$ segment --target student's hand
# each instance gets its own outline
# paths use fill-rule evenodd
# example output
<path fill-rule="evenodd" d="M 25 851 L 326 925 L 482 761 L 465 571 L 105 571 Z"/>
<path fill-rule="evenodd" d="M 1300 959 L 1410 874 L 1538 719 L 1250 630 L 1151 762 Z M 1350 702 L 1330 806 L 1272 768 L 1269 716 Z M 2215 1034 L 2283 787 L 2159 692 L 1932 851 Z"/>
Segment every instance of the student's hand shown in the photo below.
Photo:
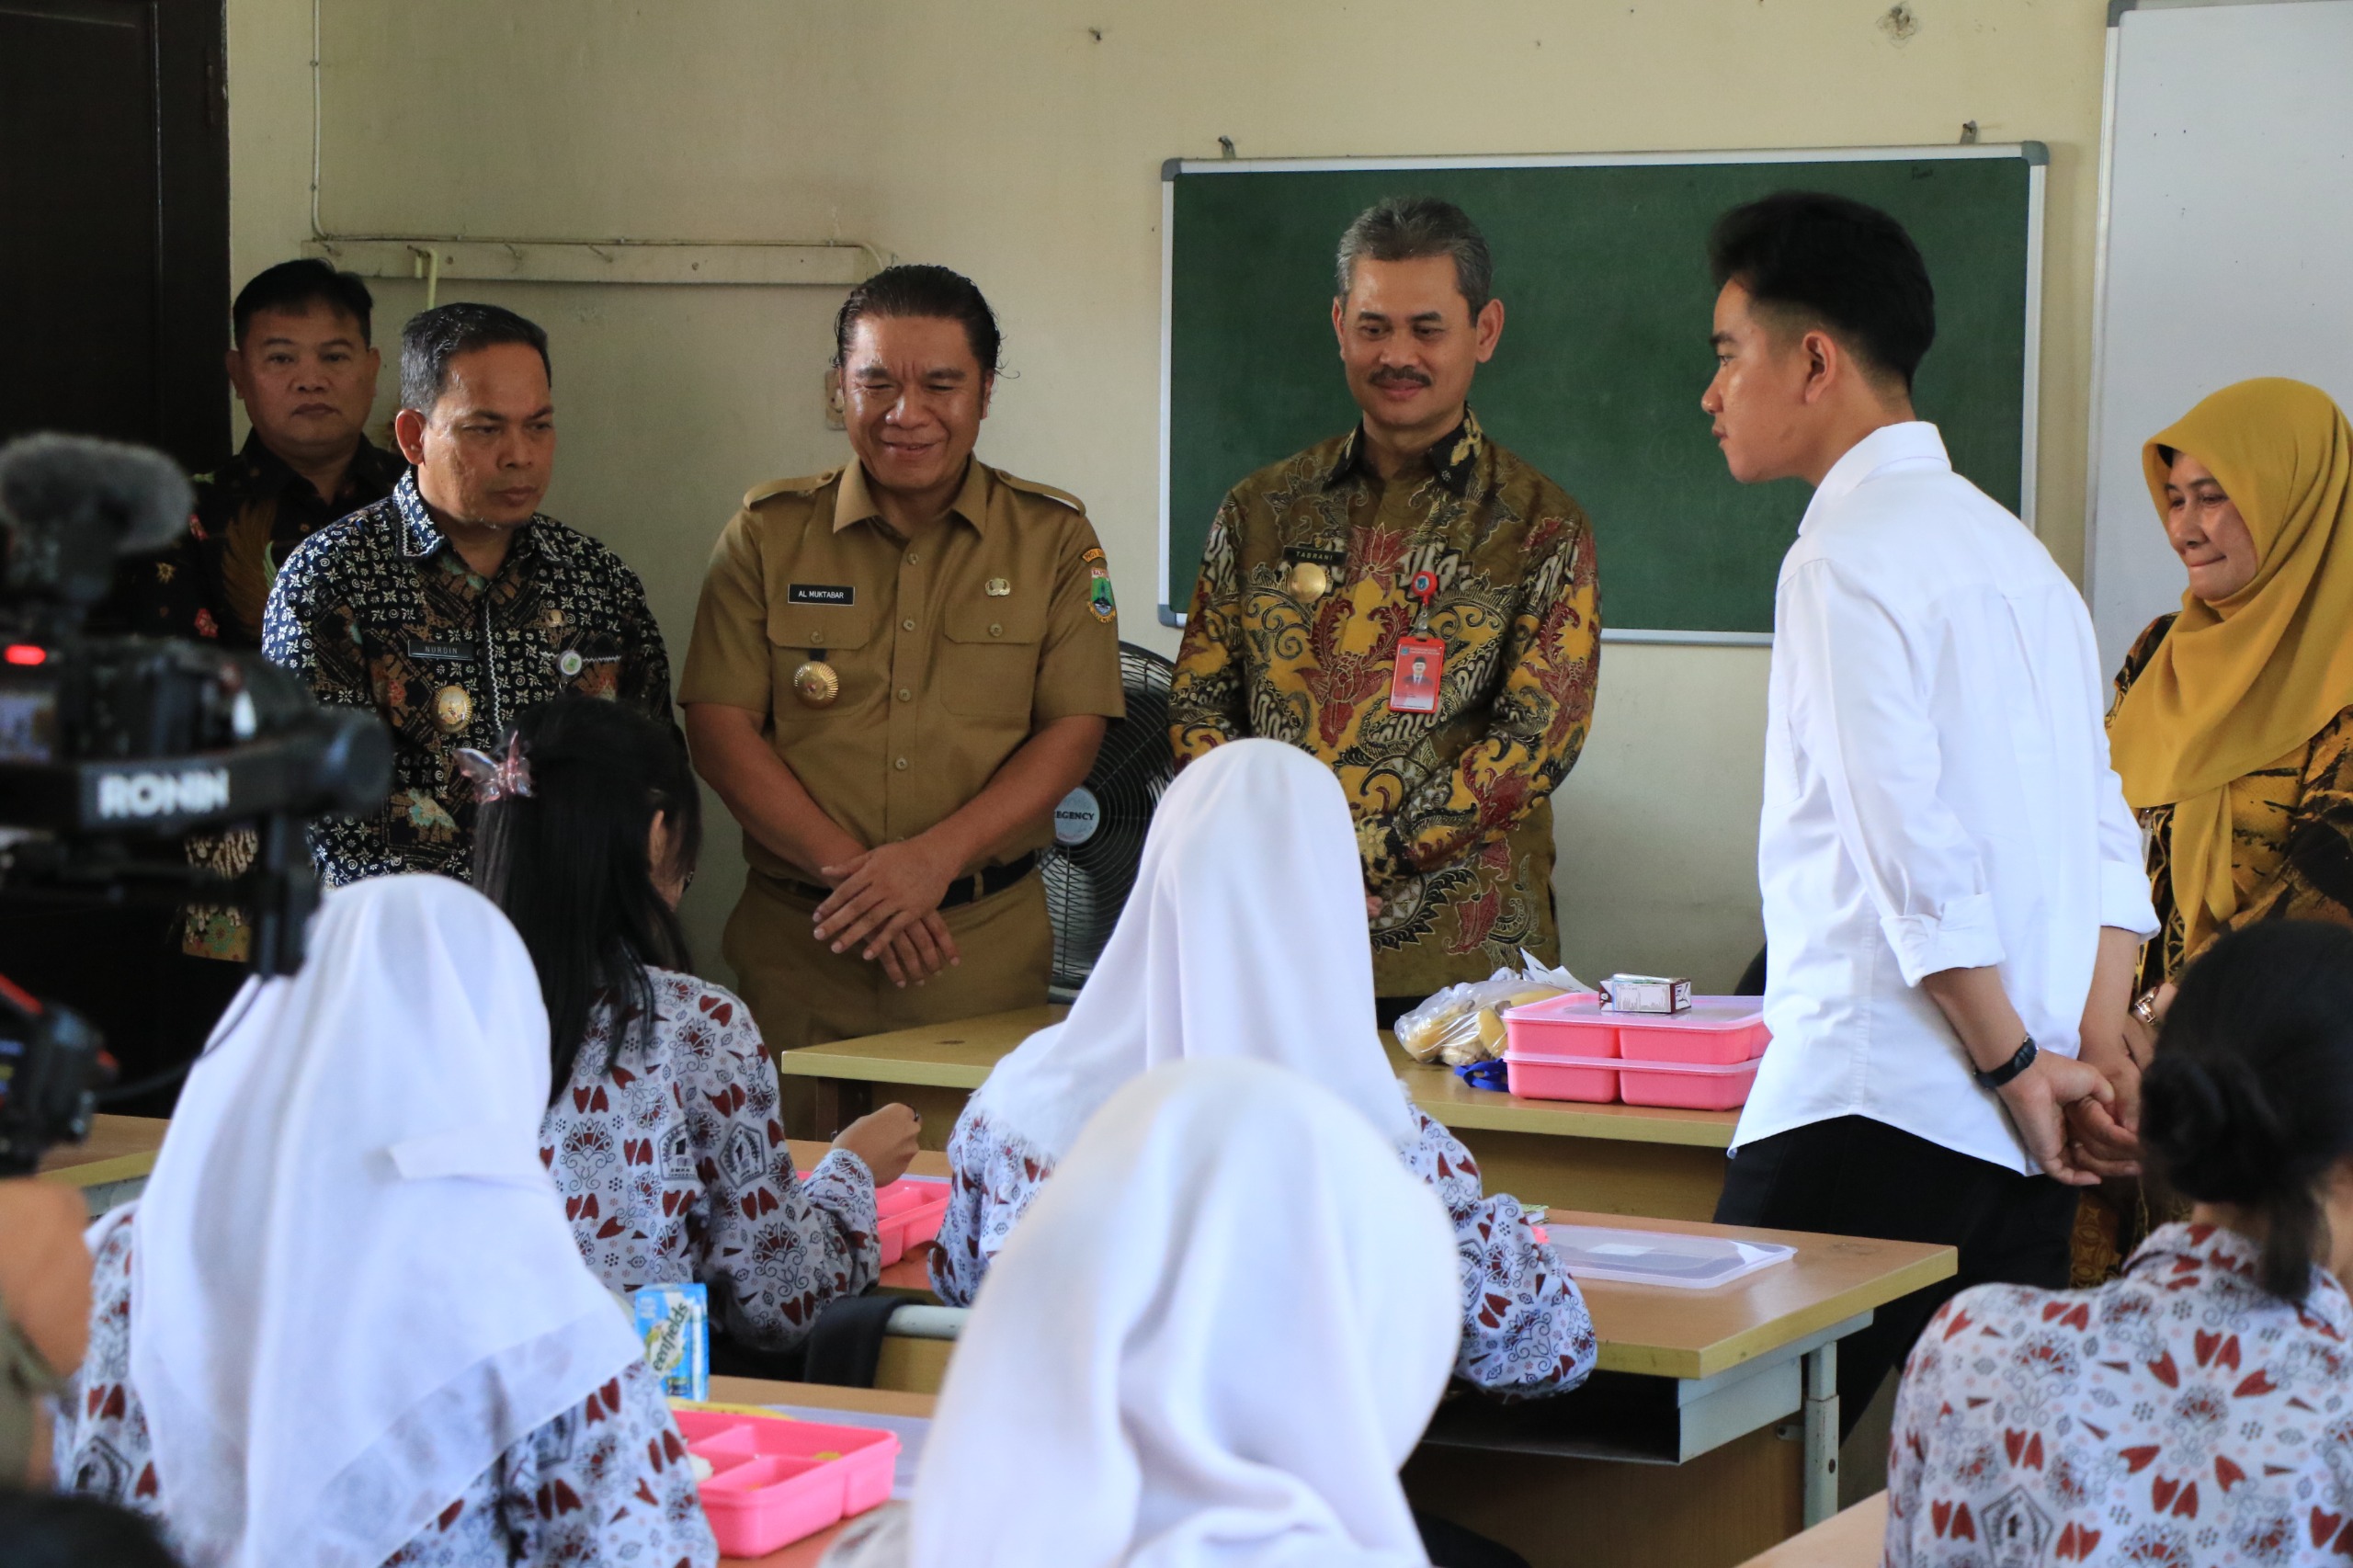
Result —
<path fill-rule="evenodd" d="M 79 1366 L 85 1350 L 91 1301 L 92 1261 L 81 1236 L 90 1219 L 80 1189 L 28 1177 L 0 1181 L 0 1307 L 56 1374 L 69 1374 Z"/>
<path fill-rule="evenodd" d="M 902 1177 L 917 1152 L 920 1117 L 904 1104 L 892 1103 L 849 1124 L 833 1142 L 832 1147 L 853 1153 L 867 1165 L 878 1188 Z"/>
<path fill-rule="evenodd" d="M 943 918 L 935 908 L 900 931 L 882 949 L 876 960 L 897 986 L 920 985 L 931 976 L 961 961 L 961 956 Z"/>
<path fill-rule="evenodd" d="M 822 868 L 835 890 L 815 911 L 815 935 L 836 953 L 858 949 L 868 961 L 876 960 L 901 931 L 936 911 L 961 866 L 925 835 L 877 846 L 844 864 Z"/>
<path fill-rule="evenodd" d="M 2114 1102 L 2114 1090 L 2098 1069 L 2056 1053 L 2041 1052 L 2024 1072 L 1997 1091 L 2031 1157 L 2053 1178 L 2074 1187 L 2097 1186 L 2100 1174 L 2077 1161 L 2068 1135 L 2067 1108 L 2088 1098 L 2106 1108 Z"/>

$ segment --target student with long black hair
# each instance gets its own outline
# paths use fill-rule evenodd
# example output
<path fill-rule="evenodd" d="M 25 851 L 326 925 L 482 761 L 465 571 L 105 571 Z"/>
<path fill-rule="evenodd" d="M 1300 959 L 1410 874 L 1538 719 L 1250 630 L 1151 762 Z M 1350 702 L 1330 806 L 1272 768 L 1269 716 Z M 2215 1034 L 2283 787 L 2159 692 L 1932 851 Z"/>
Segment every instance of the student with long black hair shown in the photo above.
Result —
<path fill-rule="evenodd" d="M 2186 971 L 2143 1079 L 2141 1137 L 2154 1175 L 2191 1204 L 2188 1221 L 2161 1226 L 2135 1251 L 2119 1279 L 2084 1292 L 1988 1285 L 1957 1295 L 1923 1333 L 1904 1376 L 1891 1441 L 1886 1562 L 1894 1568 L 1984 1562 L 2315 1563 L 2353 1554 L 2353 930 L 2314 921 L 2262 922 L 2219 937 Z"/>
<path fill-rule="evenodd" d="M 483 802 L 476 880 L 516 926 L 535 961 L 551 1026 L 553 1096 L 541 1124 L 540 1153 L 561 1188 L 574 1236 L 590 1267 L 614 1290 L 698 1279 L 711 1288 L 713 1322 L 741 1346 L 773 1352 L 798 1346 L 825 1301 L 867 1289 L 879 1272 L 874 1190 L 902 1176 L 916 1147 L 916 1118 L 905 1106 L 891 1105 L 847 1128 L 804 1183 L 798 1179 L 778 1113 L 778 1078 L 749 1011 L 734 995 L 693 975 L 675 906 L 692 875 L 699 845 L 699 795 L 684 749 L 671 731 L 620 703 L 569 696 L 525 710 L 508 733 L 503 756 L 465 758 Z"/>

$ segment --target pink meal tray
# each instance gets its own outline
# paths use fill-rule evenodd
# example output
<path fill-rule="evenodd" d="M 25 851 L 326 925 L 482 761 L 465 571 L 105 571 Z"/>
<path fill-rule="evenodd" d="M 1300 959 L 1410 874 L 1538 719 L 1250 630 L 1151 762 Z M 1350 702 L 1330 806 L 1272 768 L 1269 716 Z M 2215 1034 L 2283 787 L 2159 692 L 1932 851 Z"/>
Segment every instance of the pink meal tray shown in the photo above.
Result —
<path fill-rule="evenodd" d="M 904 1177 L 877 1189 L 878 1240 L 881 1251 L 881 1267 L 888 1267 L 900 1262 L 907 1251 L 935 1239 L 944 1221 L 949 1195 L 949 1183 L 942 1177 Z M 802 1170 L 799 1175 L 804 1181 L 811 1173 Z"/>
<path fill-rule="evenodd" d="M 1620 1056 L 1696 1064 L 1725 1064 L 1749 1061 L 1762 1054 L 1771 1036 L 1763 1022 L 1759 998 L 1696 996 L 1688 1011 L 1671 1015 L 1618 1013 L 1581 995 L 1572 994 L 1507 1010 L 1504 1016 L 1509 1049 L 1552 1055 Z"/>
<path fill-rule="evenodd" d="M 1620 1014 L 1605 1008 L 1596 1000 L 1572 994 L 1506 1011 L 1507 1078 L 1510 1093 L 1523 1097 L 1695 1108 L 1731 1108 L 1744 1104 L 1769 1038 L 1756 998 L 1699 996 L 1688 1011 L 1674 1015 Z"/>
<path fill-rule="evenodd" d="M 689 1451 L 710 1463 L 714 1473 L 699 1485 L 700 1500 L 721 1553 L 731 1558 L 759 1557 L 882 1504 L 891 1494 L 900 1439 L 889 1430 L 708 1411 L 678 1410 L 674 1417 Z"/>
<path fill-rule="evenodd" d="M 1745 1104 L 1760 1061 L 1710 1064 L 1655 1062 L 1631 1058 L 1512 1055 L 1506 1056 L 1509 1092 L 1525 1098 L 1568 1100 L 1696 1109 L 1731 1109 Z"/>

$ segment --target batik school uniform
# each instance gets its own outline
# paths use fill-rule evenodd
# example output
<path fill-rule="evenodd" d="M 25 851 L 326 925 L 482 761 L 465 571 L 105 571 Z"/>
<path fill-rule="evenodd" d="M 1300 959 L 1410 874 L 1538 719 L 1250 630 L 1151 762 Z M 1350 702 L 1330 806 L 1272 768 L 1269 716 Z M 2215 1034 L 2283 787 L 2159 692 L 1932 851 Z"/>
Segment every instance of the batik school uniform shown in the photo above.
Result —
<path fill-rule="evenodd" d="M 69 1410 L 61 1465 L 74 1484 L 156 1513 L 190 1564 L 630 1564 L 631 1568 L 702 1568 L 718 1561 L 680 1438 L 627 1317 L 582 1260 L 538 1151 L 537 1124 L 551 1096 L 546 1013 L 529 954 L 511 924 L 486 898 L 449 877 L 418 874 L 375 877 L 324 892 L 301 971 L 256 983 L 188 1073 L 150 1181 L 132 1212 L 97 1229 L 94 1347 Z"/>
<path fill-rule="evenodd" d="M 2227 1228 L 2175 1222 L 2152 1233 L 2116 1279 L 2093 1290 L 2054 1292 L 2017 1286 L 1984 1286 L 1957 1295 L 1928 1324 L 1905 1368 L 1891 1439 L 1886 1560 L 1891 1568 L 2018 1563 L 2200 1564 L 2201 1568 L 2342 1562 L 2353 1555 L 2353 1305 L 2338 1280 L 2316 1267 L 2305 1302 L 2292 1306 L 2258 1284 L 2259 1245 Z"/>
<path fill-rule="evenodd" d="M 554 1177 L 583 1257 L 608 1289 L 624 1291 L 653 1284 L 699 1280 L 711 1287 L 713 1320 L 742 1345 L 771 1352 L 798 1346 L 825 1302 L 869 1289 L 880 1271 L 873 1176 L 857 1153 L 835 1149 L 799 1180 L 779 1118 L 778 1076 L 747 1007 L 730 992 L 689 975 L 648 966 L 655 1013 L 651 1028 L 608 1070 L 617 1015 L 608 1004 L 592 1012 L 570 1080 L 541 1120 L 540 1156 Z"/>
<path fill-rule="evenodd" d="M 1398 1476 L 1445 1391 L 1456 1335 L 1448 1224 L 1427 1187 L 1398 1167 L 1383 1132 L 1332 1092 L 1279 1063 L 1228 1056 L 1172 1060 L 1123 1085 L 1086 1121 L 967 1323 L 941 1390 L 913 1502 L 869 1514 L 828 1552 L 824 1568 L 940 1568 L 966 1564 L 1282 1564 L 1318 1568 L 1397 1568 L 1428 1560 Z"/>
<path fill-rule="evenodd" d="M 382 1568 L 485 1568 L 517 1562 L 626 1562 L 657 1568 L 713 1563 L 716 1556 L 691 1472 L 658 1378 L 640 1360 L 627 1365 L 583 1403 L 541 1425 L 494 1460 L 427 1527 L 387 1560 Z M 111 1210 L 91 1232 L 94 1301 L 88 1352 L 63 1394 L 53 1444 L 58 1485 L 157 1518 L 170 1539 L 174 1523 L 163 1509 L 144 1406 L 131 1379 L 131 1306 L 136 1203 Z"/>
<path fill-rule="evenodd" d="M 1461 1142 L 1407 1097 L 1405 1106 L 1416 1131 L 1399 1151 L 1405 1166 L 1436 1192 L 1452 1222 L 1461 1268 L 1462 1335 L 1455 1375 L 1482 1387 L 1523 1395 L 1553 1393 L 1577 1385 L 1593 1370 L 1597 1353 L 1593 1326 L 1581 1293 L 1549 1245 L 1539 1242 L 1515 1197 L 1484 1195 L 1477 1163 Z M 992 1263 L 1054 1167 L 1051 1157 L 1014 1131 L 993 1125 L 983 1110 L 966 1109 L 949 1138 L 950 1202 L 930 1264 L 934 1290 L 950 1305 L 969 1305 Z"/>
<path fill-rule="evenodd" d="M 1594 1331 L 1578 1290 L 1508 1196 L 1485 1197 L 1469 1152 L 1414 1106 L 1388 1064 L 1375 1024 L 1373 950 L 1363 925 L 1364 887 L 1344 789 L 1324 763 L 1281 742 L 1250 736 L 1214 746 L 1178 774 L 1155 809 L 1130 898 L 1066 1019 L 1034 1033 L 997 1063 L 966 1105 L 950 1137 L 951 1200 L 932 1267 L 935 1288 L 946 1301 L 967 1302 L 1033 1198 L 1096 1112 L 1132 1081 L 1176 1059 L 1247 1058 L 1288 1068 L 1341 1096 L 1441 1199 L 1456 1231 L 1464 1331 L 1457 1371 L 1482 1386 L 1524 1394 L 1557 1392 L 1582 1381 L 1596 1361 Z M 1295 1196 L 1270 1189 L 1263 1199 L 1277 1210 Z"/>

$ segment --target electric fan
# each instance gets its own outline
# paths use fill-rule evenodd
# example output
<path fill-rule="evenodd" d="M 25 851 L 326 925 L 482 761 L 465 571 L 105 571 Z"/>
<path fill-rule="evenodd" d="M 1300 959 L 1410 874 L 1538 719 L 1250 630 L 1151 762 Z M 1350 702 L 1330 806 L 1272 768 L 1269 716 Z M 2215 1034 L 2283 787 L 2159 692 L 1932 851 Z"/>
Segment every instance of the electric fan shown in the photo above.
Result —
<path fill-rule="evenodd" d="M 1054 935 L 1052 999 L 1067 1003 L 1086 980 L 1108 940 L 1130 893 L 1154 811 L 1175 773 L 1168 732 L 1168 694 L 1174 667 L 1167 658 L 1123 641 L 1119 647 L 1126 714 L 1109 725 L 1090 775 L 1054 810 L 1054 842 L 1042 853 L 1042 877 Z"/>

